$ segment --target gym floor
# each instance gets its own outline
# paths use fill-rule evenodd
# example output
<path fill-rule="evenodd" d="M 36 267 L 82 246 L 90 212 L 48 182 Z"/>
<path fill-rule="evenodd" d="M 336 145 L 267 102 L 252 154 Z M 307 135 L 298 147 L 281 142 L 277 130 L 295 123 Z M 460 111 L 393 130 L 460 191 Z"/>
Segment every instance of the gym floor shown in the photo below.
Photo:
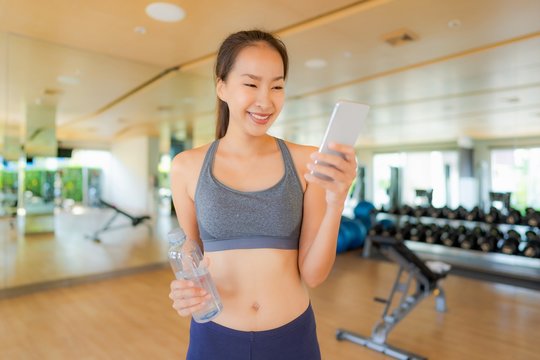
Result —
<path fill-rule="evenodd" d="M 105 237 L 101 245 L 80 238 L 76 247 L 60 246 L 61 241 L 41 241 L 54 247 L 55 259 L 70 258 L 74 264 L 82 259 L 78 256 L 95 247 L 100 250 L 88 255 L 92 259 L 108 254 L 118 254 L 103 261 L 84 261 L 96 264 L 95 269 L 110 269 L 109 274 L 118 274 L 119 269 L 127 270 L 120 276 L 115 276 L 97 281 L 78 283 L 74 281 L 62 287 L 33 292 L 0 300 L 0 346 L 2 359 L 160 359 L 183 358 L 187 348 L 189 321 L 175 315 L 167 296 L 171 272 L 162 261 L 162 241 L 142 236 L 147 230 L 143 228 L 118 230 Z M 436 313 L 434 297 L 424 299 L 391 333 L 387 342 L 393 346 L 434 359 L 537 359 L 537 326 L 540 322 L 540 292 L 507 285 L 486 282 L 450 275 L 444 282 L 449 311 L 445 313 Z M 336 329 L 341 328 L 367 336 L 382 313 L 383 305 L 372 300 L 375 296 L 384 297 L 388 294 L 398 268 L 392 263 L 361 258 L 359 250 L 338 255 L 332 274 L 323 285 L 310 291 L 318 325 L 318 334 L 324 359 L 386 359 L 387 357 L 349 342 L 340 342 L 335 339 Z M 122 247 L 149 259 L 136 264 L 119 255 Z M 18 256 L 25 251 L 18 250 Z"/>

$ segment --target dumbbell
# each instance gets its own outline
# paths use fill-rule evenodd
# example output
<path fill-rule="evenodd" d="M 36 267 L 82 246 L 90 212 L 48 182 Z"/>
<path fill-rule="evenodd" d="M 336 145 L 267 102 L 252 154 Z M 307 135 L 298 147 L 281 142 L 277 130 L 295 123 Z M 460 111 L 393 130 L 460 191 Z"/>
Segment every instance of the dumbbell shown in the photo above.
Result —
<path fill-rule="evenodd" d="M 464 231 L 459 231 L 459 229 L 458 228 L 459 235 L 457 240 L 459 247 L 460 247 L 467 250 L 471 250 L 475 248 L 476 246 L 476 238 L 473 233 L 473 232 L 467 229 L 462 230 Z"/>
<path fill-rule="evenodd" d="M 383 224 L 383 230 L 381 235 L 387 237 L 395 237 L 397 231 L 395 225 L 391 224 L 393 225 L 385 226 Z"/>
<path fill-rule="evenodd" d="M 403 205 L 400 210 L 400 215 L 413 216 L 414 214 L 414 210 L 411 206 L 407 205 Z"/>
<path fill-rule="evenodd" d="M 419 224 L 415 227 L 410 229 L 409 238 L 412 241 L 420 242 L 424 242 L 425 240 L 425 233 L 426 229 L 424 225 L 423 224 Z"/>
<path fill-rule="evenodd" d="M 499 239 L 503 238 L 503 235 L 497 228 L 493 227 L 487 232 L 486 236 L 482 236 L 478 238 L 477 243 L 480 249 L 484 252 L 490 252 L 496 250 Z"/>
<path fill-rule="evenodd" d="M 499 223 L 503 223 L 504 221 L 504 217 L 502 213 L 496 208 L 492 206 L 489 211 L 485 216 L 485 221 L 488 223 L 494 224 Z"/>
<path fill-rule="evenodd" d="M 431 244 L 436 244 L 440 242 L 440 236 L 442 231 L 440 227 L 435 224 L 431 224 L 429 228 L 425 230 L 425 242 Z"/>
<path fill-rule="evenodd" d="M 522 219 L 520 211 L 516 209 L 512 208 L 510 208 L 508 214 L 506 218 L 506 222 L 509 224 L 520 224 L 522 223 Z"/>
<path fill-rule="evenodd" d="M 483 221 L 485 220 L 485 216 L 483 211 L 477 206 L 475 206 L 470 212 L 469 211 L 465 217 L 466 220 L 471 221 Z"/>
<path fill-rule="evenodd" d="M 525 219 L 524 223 L 527 225 L 534 227 L 540 227 L 540 212 L 535 210 L 535 209 L 528 207 L 525 212 Z"/>
<path fill-rule="evenodd" d="M 414 210 L 413 214 L 415 217 L 419 217 L 428 216 L 428 212 L 429 208 L 420 206 L 417 206 Z"/>
<path fill-rule="evenodd" d="M 516 231 L 512 229 L 507 232 L 506 237 L 506 238 L 501 240 L 500 243 L 500 249 L 502 253 L 509 255 L 514 255 L 518 253 L 519 251 L 519 245 L 521 241 L 521 235 Z"/>
<path fill-rule="evenodd" d="M 396 239 L 401 241 L 410 239 L 410 232 L 413 228 L 414 227 L 411 223 L 407 222 L 406 222 L 398 229 L 397 229 L 395 237 Z"/>
<path fill-rule="evenodd" d="M 435 218 L 441 218 L 442 216 L 442 210 L 438 208 L 431 206 L 430 206 L 427 211 L 427 215 L 430 217 Z"/>
<path fill-rule="evenodd" d="M 527 257 L 534 258 L 540 258 L 540 236 L 534 232 L 530 230 L 526 232 L 527 241 L 527 245 L 525 247 L 523 251 L 523 255 Z"/>
<path fill-rule="evenodd" d="M 378 223 L 371 227 L 368 233 L 369 236 L 374 236 L 381 235 L 383 231 L 383 225 L 379 223 Z"/>
<path fill-rule="evenodd" d="M 449 247 L 452 247 L 457 245 L 458 232 L 455 229 L 451 228 L 447 228 L 445 231 L 444 228 L 440 236 L 440 241 L 445 245 Z"/>
<path fill-rule="evenodd" d="M 465 219 L 468 213 L 466 209 L 462 206 L 458 206 L 455 210 L 448 210 L 447 213 L 447 218 L 453 220 L 461 220 Z"/>
<path fill-rule="evenodd" d="M 440 209 L 441 211 L 441 215 L 440 217 L 448 219 L 450 219 L 451 216 L 453 216 L 453 210 L 448 207 L 449 206 L 445 206 Z"/>

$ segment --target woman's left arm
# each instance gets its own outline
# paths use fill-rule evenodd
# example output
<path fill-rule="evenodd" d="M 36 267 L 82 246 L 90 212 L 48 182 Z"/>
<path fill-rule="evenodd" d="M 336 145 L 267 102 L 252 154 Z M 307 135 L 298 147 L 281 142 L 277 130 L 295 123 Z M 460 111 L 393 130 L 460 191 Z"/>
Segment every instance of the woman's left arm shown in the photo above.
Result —
<path fill-rule="evenodd" d="M 356 175 L 357 165 L 354 147 L 337 144 L 331 144 L 330 149 L 343 153 L 345 158 L 338 156 L 314 152 L 310 154 L 311 161 L 307 163 L 308 171 L 304 176 L 307 182 L 306 190 L 304 196 L 302 230 L 301 228 L 299 255 L 299 269 L 303 280 L 310 287 L 315 287 L 321 284 L 327 277 L 331 270 L 335 260 L 338 233 L 345 201 L 351 185 Z M 333 181 L 324 180 L 311 173 L 316 172 L 332 177 Z M 332 165 L 332 166 L 321 165 L 320 161 Z"/>

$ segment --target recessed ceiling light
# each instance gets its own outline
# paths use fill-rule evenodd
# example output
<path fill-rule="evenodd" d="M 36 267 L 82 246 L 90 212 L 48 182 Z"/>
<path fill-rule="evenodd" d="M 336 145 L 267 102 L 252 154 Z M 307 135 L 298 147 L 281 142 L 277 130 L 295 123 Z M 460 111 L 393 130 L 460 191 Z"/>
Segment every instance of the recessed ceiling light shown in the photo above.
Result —
<path fill-rule="evenodd" d="M 60 83 L 68 85 L 77 85 L 80 83 L 80 79 L 78 77 L 66 75 L 61 75 L 57 77 L 57 81 Z"/>
<path fill-rule="evenodd" d="M 182 20 L 185 16 L 185 11 L 180 7 L 178 5 L 164 2 L 156 2 L 148 5 L 145 10 L 148 16 L 156 20 L 166 22 L 176 22 Z"/>
<path fill-rule="evenodd" d="M 460 27 L 461 25 L 461 21 L 458 19 L 453 19 L 449 21 L 447 25 L 448 25 L 448 27 L 452 29 L 456 29 Z"/>
<path fill-rule="evenodd" d="M 141 35 L 145 35 L 147 31 L 145 27 L 143 26 L 137 26 L 134 28 L 134 32 Z"/>
<path fill-rule="evenodd" d="M 323 68 L 327 66 L 327 62 L 323 59 L 318 58 L 314 58 L 309 60 L 308 60 L 305 62 L 305 66 L 311 69 L 319 69 Z"/>
<path fill-rule="evenodd" d="M 507 101 L 505 102 L 512 103 L 518 103 L 520 100 L 520 98 L 515 96 L 511 97 L 507 97 L 505 100 Z"/>

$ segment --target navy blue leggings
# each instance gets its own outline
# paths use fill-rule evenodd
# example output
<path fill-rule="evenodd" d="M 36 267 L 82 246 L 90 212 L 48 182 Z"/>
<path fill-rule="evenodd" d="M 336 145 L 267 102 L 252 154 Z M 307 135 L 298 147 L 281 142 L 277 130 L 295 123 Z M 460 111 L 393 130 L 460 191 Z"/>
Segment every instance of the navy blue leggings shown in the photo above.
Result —
<path fill-rule="evenodd" d="M 293 321 L 274 329 L 254 332 L 234 330 L 212 322 L 200 324 L 192 320 L 190 331 L 190 343 L 186 360 L 314 360 L 320 360 L 321 358 L 316 332 L 316 326 L 313 311 L 310 304 L 305 312 Z"/>

